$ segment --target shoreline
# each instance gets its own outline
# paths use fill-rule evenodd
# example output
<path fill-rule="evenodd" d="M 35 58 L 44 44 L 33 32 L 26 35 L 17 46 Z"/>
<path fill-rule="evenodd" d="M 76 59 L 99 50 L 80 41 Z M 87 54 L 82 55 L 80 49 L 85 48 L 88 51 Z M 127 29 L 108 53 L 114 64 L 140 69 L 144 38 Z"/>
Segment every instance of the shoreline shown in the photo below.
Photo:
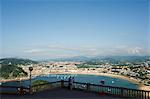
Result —
<path fill-rule="evenodd" d="M 147 86 L 138 82 L 137 79 L 136 79 L 132 77 L 130 77 L 130 78 L 126 76 L 113 74 L 101 73 L 87 73 L 89 74 L 85 73 L 69 73 L 72 74 L 80 74 L 91 75 L 104 76 L 116 78 L 123 79 L 138 85 L 138 89 L 141 90 L 143 90 L 150 91 L 150 86 Z"/>
<path fill-rule="evenodd" d="M 28 77 L 20 77 L 16 78 L 6 79 L 0 79 L 0 83 L 10 82 L 14 81 L 18 81 L 27 80 L 30 78 Z"/>
<path fill-rule="evenodd" d="M 123 79 L 138 85 L 140 87 L 137 89 L 142 90 L 150 91 L 150 86 L 147 86 L 138 82 L 138 80 L 132 77 L 129 77 L 131 78 L 121 75 L 112 74 L 102 73 L 97 73 L 87 72 L 89 73 L 85 72 L 79 72 L 81 73 L 77 72 L 56 72 L 52 73 L 47 73 L 50 74 L 76 74 L 91 75 L 104 76 L 116 78 Z M 18 77 L 20 78 L 8 79 L 0 79 L 0 83 L 10 82 L 13 81 L 18 81 L 27 80 L 30 78 L 28 77 Z"/>

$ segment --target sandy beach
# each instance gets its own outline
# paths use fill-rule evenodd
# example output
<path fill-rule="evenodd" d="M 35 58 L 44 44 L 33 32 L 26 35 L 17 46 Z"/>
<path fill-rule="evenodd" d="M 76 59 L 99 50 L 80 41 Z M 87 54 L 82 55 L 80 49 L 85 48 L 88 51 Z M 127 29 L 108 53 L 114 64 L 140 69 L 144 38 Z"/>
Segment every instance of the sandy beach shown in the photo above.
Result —
<path fill-rule="evenodd" d="M 6 82 L 17 81 L 28 80 L 30 78 L 28 77 L 18 77 L 18 78 L 6 79 L 0 79 L 1 84 L 2 83 Z"/>

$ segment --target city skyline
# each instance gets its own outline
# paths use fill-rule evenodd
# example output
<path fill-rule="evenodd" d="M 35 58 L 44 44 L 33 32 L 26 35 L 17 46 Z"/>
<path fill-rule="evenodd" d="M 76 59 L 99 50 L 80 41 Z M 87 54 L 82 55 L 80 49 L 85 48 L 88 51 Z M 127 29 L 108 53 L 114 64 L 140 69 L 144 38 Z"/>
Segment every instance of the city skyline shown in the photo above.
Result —
<path fill-rule="evenodd" d="M 149 0 L 86 0 L 48 0 L 21 0 L 23 1 L 15 0 L 2 0 L 1 5 L 2 5 L 1 10 L 1 21 L 2 19 L 1 26 L 2 30 L 1 37 L 1 57 L 20 57 L 37 59 L 48 58 L 68 57 L 79 56 L 86 56 L 109 55 L 150 55 L 150 48 L 149 21 L 149 14 L 150 4 Z"/>

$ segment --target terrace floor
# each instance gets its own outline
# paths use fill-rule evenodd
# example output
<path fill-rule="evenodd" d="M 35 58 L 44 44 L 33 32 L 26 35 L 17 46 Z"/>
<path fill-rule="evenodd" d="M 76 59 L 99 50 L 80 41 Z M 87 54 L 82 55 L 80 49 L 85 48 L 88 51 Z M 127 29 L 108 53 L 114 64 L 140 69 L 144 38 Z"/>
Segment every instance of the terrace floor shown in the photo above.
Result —
<path fill-rule="evenodd" d="M 52 89 L 43 91 L 36 93 L 35 93 L 32 95 L 11 95 L 5 94 L 1 95 L 1 99 L 67 99 L 65 98 L 72 99 L 130 99 L 128 98 L 124 98 L 112 96 L 100 95 L 95 93 L 87 92 L 76 90 L 70 90 L 62 88 L 54 88 L 56 89 Z"/>

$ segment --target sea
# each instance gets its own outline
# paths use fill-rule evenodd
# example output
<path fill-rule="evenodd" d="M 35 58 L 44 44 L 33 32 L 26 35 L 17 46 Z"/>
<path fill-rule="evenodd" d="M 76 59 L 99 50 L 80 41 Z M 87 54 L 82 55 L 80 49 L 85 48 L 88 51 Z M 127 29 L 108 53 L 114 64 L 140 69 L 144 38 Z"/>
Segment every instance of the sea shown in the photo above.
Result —
<path fill-rule="evenodd" d="M 73 77 L 74 77 L 74 81 L 79 82 L 88 83 L 101 85 L 101 81 L 105 81 L 105 85 L 119 87 L 129 88 L 134 89 L 138 89 L 138 85 L 134 83 L 124 79 L 111 77 L 107 76 L 102 76 L 92 75 L 76 74 L 50 74 L 48 75 L 43 75 L 32 78 L 32 82 L 38 80 L 45 80 L 51 82 L 59 81 L 61 80 L 68 81 L 68 80 L 70 76 Z M 1 85 L 6 86 L 20 86 L 29 87 L 30 83 L 30 81 L 28 80 L 24 80 L 20 81 L 16 81 L 1 83 Z"/>

